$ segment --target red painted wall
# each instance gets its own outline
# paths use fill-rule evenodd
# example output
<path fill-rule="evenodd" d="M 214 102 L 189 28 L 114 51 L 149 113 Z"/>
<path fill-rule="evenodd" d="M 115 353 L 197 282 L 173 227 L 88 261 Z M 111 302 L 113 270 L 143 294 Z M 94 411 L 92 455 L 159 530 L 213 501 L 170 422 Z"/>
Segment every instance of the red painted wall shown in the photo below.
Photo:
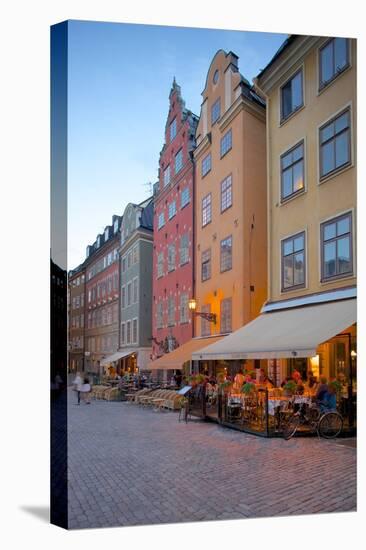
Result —
<path fill-rule="evenodd" d="M 188 312 L 188 322 L 180 324 L 180 293 L 188 294 L 188 298 L 193 297 L 193 276 L 194 262 L 193 253 L 194 249 L 193 236 L 194 194 L 194 169 L 189 150 L 193 147 L 189 136 L 192 132 L 192 118 L 195 125 L 195 116 L 190 114 L 186 119 L 182 121 L 184 105 L 181 99 L 179 86 L 174 83 L 170 96 L 170 107 L 166 125 L 165 144 L 161 153 L 159 168 L 159 192 L 154 200 L 154 239 L 153 262 L 153 321 L 152 325 L 153 339 L 153 347 L 152 360 L 164 354 L 164 350 L 156 342 L 162 342 L 171 334 L 176 340 L 177 344 L 181 345 L 193 337 L 191 317 Z M 186 232 L 189 236 L 189 262 L 180 267 L 180 238 Z M 168 246 L 173 243 L 176 245 L 175 270 L 168 273 Z M 173 296 L 175 300 L 174 327 L 168 327 L 168 296 Z M 183 151 L 183 168 L 175 175 L 175 156 L 181 147 Z M 163 328 L 157 328 L 157 305 L 160 300 L 163 304 Z M 189 188 L 190 203 L 181 209 L 181 191 L 187 187 Z M 159 278 L 157 268 L 158 254 L 164 252 L 164 259 L 163 276 Z M 177 121 L 177 134 L 171 143 L 170 139 L 170 124 L 175 117 Z M 176 214 L 170 221 L 168 218 L 168 204 L 176 200 Z M 164 189 L 164 171 L 170 163 L 171 177 L 170 183 Z M 158 229 L 159 216 L 160 212 L 164 212 L 165 224 L 162 228 Z"/>

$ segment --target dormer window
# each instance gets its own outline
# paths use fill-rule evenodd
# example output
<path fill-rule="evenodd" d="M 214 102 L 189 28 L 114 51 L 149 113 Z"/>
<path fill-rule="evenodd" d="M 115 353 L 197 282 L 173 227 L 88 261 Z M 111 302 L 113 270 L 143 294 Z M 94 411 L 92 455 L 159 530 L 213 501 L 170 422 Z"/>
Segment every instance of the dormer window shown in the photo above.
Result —
<path fill-rule="evenodd" d="M 109 236 L 109 228 L 108 226 L 105 230 L 104 234 L 105 240 L 106 241 L 108 240 Z"/>
<path fill-rule="evenodd" d="M 101 247 L 100 246 L 100 236 L 98 235 L 96 243 L 97 244 L 97 248 Z"/>
<path fill-rule="evenodd" d="M 114 223 L 114 233 L 117 233 L 118 229 L 118 219 L 116 219 Z"/>

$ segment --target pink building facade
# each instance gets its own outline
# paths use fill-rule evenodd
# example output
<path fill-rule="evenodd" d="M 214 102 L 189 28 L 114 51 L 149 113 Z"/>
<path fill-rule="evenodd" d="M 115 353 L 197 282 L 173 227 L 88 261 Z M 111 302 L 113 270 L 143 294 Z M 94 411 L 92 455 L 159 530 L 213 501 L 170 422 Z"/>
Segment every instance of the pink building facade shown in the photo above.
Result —
<path fill-rule="evenodd" d="M 194 272 L 194 177 L 193 150 L 195 146 L 195 135 L 198 119 L 192 112 L 186 109 L 179 87 L 174 79 L 169 98 L 169 110 L 165 130 L 165 143 L 160 153 L 159 170 L 159 181 L 154 190 L 154 234 L 153 257 L 153 299 L 152 340 L 152 361 L 178 347 L 193 337 L 193 327 L 187 301 L 193 296 Z"/>

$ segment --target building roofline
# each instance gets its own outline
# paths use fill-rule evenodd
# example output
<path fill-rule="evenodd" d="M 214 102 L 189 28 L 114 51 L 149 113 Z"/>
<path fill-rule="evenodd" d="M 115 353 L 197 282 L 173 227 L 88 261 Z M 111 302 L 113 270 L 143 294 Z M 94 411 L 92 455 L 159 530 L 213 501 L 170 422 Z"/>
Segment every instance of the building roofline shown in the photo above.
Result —
<path fill-rule="evenodd" d="M 290 45 L 296 40 L 299 35 L 292 34 L 294 35 L 289 35 L 281 45 L 274 55 L 268 63 L 258 74 L 255 78 L 255 80 L 256 80 L 262 77 L 265 73 Z"/>

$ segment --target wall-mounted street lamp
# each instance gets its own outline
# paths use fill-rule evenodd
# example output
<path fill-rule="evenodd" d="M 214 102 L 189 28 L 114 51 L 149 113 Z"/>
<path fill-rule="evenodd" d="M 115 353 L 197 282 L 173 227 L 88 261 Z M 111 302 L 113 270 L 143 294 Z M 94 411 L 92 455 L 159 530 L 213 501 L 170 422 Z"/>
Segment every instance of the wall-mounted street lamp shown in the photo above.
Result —
<path fill-rule="evenodd" d="M 215 313 L 211 313 L 201 312 L 196 311 L 197 305 L 197 301 L 195 298 L 191 298 L 188 303 L 189 310 L 191 311 L 192 315 L 200 316 L 201 317 L 209 322 L 216 324 L 217 320 L 217 317 Z"/>

